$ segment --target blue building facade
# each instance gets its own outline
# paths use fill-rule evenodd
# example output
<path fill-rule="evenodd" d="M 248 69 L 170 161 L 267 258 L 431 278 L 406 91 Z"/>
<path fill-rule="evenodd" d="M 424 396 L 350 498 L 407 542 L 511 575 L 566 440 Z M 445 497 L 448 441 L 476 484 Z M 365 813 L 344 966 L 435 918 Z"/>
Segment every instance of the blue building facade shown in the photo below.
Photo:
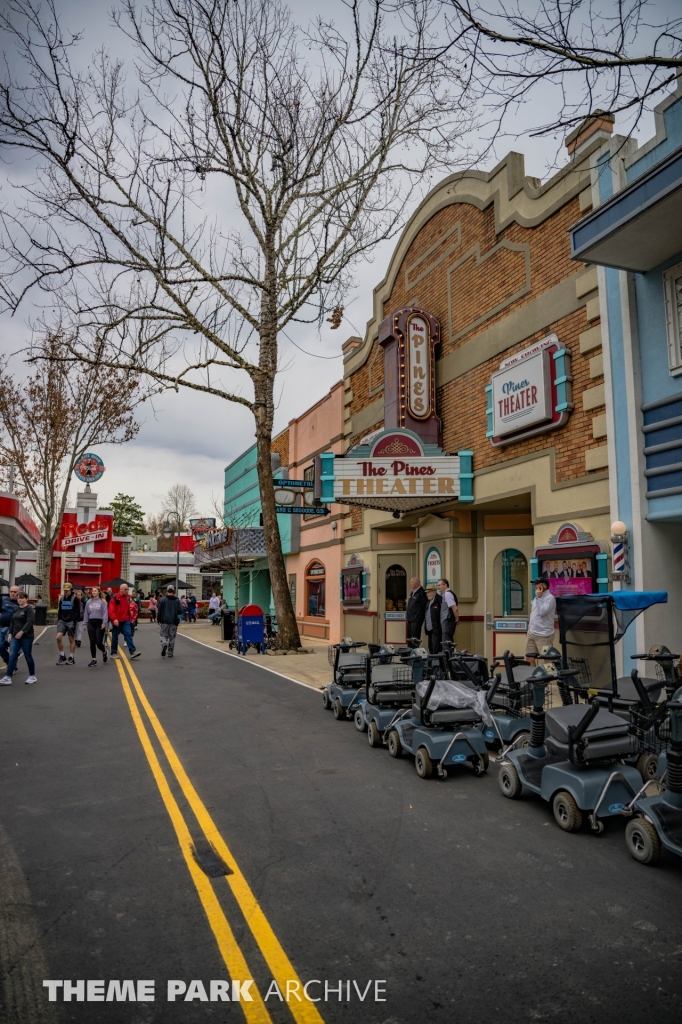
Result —
<path fill-rule="evenodd" d="M 630 655 L 660 642 L 679 652 L 682 587 L 682 77 L 676 88 L 655 110 L 656 134 L 640 148 L 635 140 L 614 136 L 592 156 L 592 212 L 571 228 L 572 257 L 598 267 L 612 519 L 627 526 L 628 560 L 625 575 L 614 581 L 614 588 L 643 590 L 666 589 L 670 603 L 641 618 L 625 639 L 623 670 L 630 671 Z"/>
<path fill-rule="evenodd" d="M 226 467 L 224 478 L 224 521 L 238 537 L 238 531 L 247 528 L 262 529 L 260 493 L 257 470 L 257 448 L 255 443 Z M 251 603 L 259 605 L 266 614 L 275 614 L 267 560 L 264 555 L 265 545 L 263 541 L 261 557 L 251 557 L 250 552 L 236 550 L 236 560 L 234 566 L 223 574 L 223 595 L 229 607 Z M 298 516 L 280 515 L 278 519 L 282 548 L 285 555 L 292 551 L 292 541 L 297 532 Z M 273 454 L 273 472 L 286 477 L 288 470 L 280 470 L 279 455 Z"/>

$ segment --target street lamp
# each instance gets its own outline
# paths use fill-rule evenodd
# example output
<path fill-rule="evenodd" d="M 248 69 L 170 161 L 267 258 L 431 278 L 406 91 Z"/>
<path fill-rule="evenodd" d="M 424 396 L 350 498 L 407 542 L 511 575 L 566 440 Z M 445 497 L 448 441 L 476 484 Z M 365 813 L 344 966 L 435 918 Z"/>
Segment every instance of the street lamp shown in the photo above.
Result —
<path fill-rule="evenodd" d="M 162 532 L 164 537 L 167 539 L 171 537 L 175 538 L 176 531 L 178 535 L 178 541 L 176 553 L 176 576 L 175 585 L 176 595 L 179 594 L 179 576 L 180 546 L 179 539 L 182 523 L 179 514 L 172 511 L 168 513 Z M 170 521 L 171 517 L 174 521 L 172 525 Z"/>

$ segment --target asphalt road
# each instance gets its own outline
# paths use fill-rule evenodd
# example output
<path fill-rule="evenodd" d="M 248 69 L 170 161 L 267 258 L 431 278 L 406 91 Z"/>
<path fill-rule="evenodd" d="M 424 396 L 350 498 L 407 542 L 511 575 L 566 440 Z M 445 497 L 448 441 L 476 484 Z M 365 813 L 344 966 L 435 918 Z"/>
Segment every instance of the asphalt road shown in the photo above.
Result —
<path fill-rule="evenodd" d="M 671 1024 L 682 1019 L 682 862 L 665 854 L 655 868 L 640 867 L 627 853 L 621 821 L 610 821 L 603 836 L 563 834 L 539 799 L 505 800 L 498 791 L 495 765 L 481 780 L 465 767 L 443 781 L 418 779 L 412 763 L 370 748 L 351 723 L 338 723 L 322 707 L 319 693 L 252 664 L 179 637 L 174 660 L 161 660 L 154 627 L 144 625 L 138 633 L 142 657 L 133 662 L 134 679 L 123 659 L 90 671 L 82 649 L 76 667 L 56 667 L 52 629 L 36 648 L 39 684 L 24 687 L 22 671 L 0 695 L 0 954 L 4 1019 L 11 1024 L 229 1022 L 411 1024 L 550 1022 L 554 1024 Z M 111 980 L 155 981 L 155 1001 L 76 1001 L 64 1001 L 61 987 L 50 1003 L 44 980 L 105 981 L 91 994 L 109 993 Z M 251 1004 L 210 1000 L 210 981 L 253 979 Z M 297 1003 L 295 986 L 315 979 L 308 992 L 323 1001 Z M 288 1007 L 272 990 L 272 980 L 291 981 Z M 167 1002 L 167 981 L 198 986 Z"/>

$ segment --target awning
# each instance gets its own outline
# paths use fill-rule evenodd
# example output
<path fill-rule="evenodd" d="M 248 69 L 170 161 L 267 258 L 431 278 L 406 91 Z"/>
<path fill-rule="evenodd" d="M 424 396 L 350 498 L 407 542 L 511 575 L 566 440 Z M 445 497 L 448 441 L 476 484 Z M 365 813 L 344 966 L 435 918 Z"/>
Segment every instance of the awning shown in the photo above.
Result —
<path fill-rule="evenodd" d="M 572 259 L 636 272 L 646 272 L 674 256 L 682 250 L 682 147 L 604 203 L 570 229 Z"/>
<path fill-rule="evenodd" d="M 629 591 L 618 591 L 611 594 L 615 607 L 621 610 L 643 610 L 655 604 L 662 603 L 667 603 L 669 594 L 665 591 L 643 592 Z"/>
<path fill-rule="evenodd" d="M 34 550 L 39 546 L 41 537 L 39 529 L 19 500 L 12 495 L 5 493 L 0 495 L 0 544 L 10 550 Z"/>

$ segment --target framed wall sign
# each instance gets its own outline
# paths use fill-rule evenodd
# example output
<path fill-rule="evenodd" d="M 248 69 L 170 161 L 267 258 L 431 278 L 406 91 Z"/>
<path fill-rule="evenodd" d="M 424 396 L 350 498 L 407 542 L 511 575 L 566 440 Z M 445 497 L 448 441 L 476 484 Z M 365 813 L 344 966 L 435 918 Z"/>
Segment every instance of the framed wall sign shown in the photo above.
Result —
<path fill-rule="evenodd" d="M 442 565 L 442 558 L 439 549 L 435 547 L 431 547 L 428 551 L 425 558 L 424 585 L 437 583 L 443 576 Z"/>
<path fill-rule="evenodd" d="M 508 444 L 532 435 L 561 427 L 565 424 L 573 408 L 570 367 L 570 353 L 554 333 L 503 361 L 486 388 L 488 399 L 487 411 L 488 429 L 486 434 L 496 446 Z"/>

